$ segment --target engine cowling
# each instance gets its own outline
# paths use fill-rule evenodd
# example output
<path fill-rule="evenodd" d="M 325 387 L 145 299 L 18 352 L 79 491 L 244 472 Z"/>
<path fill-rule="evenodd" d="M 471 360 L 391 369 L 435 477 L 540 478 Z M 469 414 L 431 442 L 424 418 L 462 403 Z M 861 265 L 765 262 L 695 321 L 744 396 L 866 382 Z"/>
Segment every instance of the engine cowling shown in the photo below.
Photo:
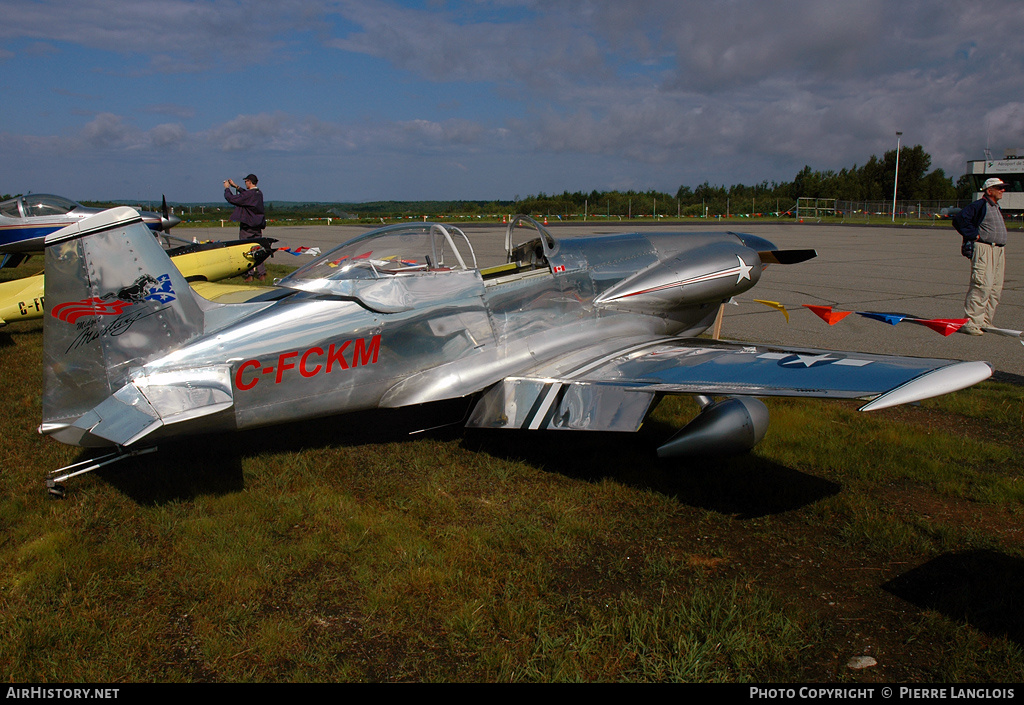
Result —
<path fill-rule="evenodd" d="M 656 263 L 617 284 L 597 297 L 595 304 L 615 308 L 655 312 L 669 311 L 679 307 L 725 300 L 754 286 L 760 278 L 763 267 L 757 251 L 736 242 L 717 242 L 694 249 Z"/>

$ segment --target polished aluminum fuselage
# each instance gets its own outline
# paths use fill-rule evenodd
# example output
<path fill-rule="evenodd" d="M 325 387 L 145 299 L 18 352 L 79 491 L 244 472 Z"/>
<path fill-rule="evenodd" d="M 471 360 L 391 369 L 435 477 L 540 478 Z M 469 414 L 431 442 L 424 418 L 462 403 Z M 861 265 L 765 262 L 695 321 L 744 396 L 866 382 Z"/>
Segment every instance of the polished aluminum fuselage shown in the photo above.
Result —
<path fill-rule="evenodd" d="M 381 407 L 396 407 L 466 396 L 550 360 L 572 366 L 574 350 L 586 350 L 589 358 L 606 343 L 611 350 L 632 338 L 699 333 L 711 324 L 723 299 L 754 284 L 761 269 L 756 252 L 729 234 L 700 234 L 651 237 L 629 234 L 562 240 L 544 267 L 511 273 L 469 269 L 422 273 L 388 280 L 388 295 L 405 303 L 401 306 L 378 306 L 379 298 L 368 294 L 362 301 L 358 287 L 348 299 L 299 291 L 273 303 L 253 306 L 253 311 L 131 372 L 131 377 L 188 376 L 190 371 L 221 370 L 221 384 L 230 384 L 231 409 L 201 419 L 202 430 L 255 427 L 293 420 Z M 755 268 L 755 275 L 737 283 L 732 275 L 686 288 L 678 287 L 658 299 L 597 301 L 642 271 L 657 279 L 665 261 L 677 256 L 699 262 L 699 275 L 719 266 L 706 258 L 709 251 L 727 265 L 741 251 Z M 372 281 L 365 289 L 384 285 Z M 406 309 L 387 313 L 376 309 Z M 667 295 L 675 305 L 664 305 Z"/>
<path fill-rule="evenodd" d="M 766 263 L 793 263 L 814 255 L 813 251 L 780 251 L 758 236 L 730 233 L 622 234 L 557 240 L 536 223 L 538 237 L 513 245 L 519 216 L 506 229 L 507 264 L 478 270 L 469 238 L 462 231 L 437 224 L 409 224 L 378 229 L 347 241 L 296 270 L 275 288 L 244 304 L 213 302 L 198 298 L 131 209 L 113 209 L 46 238 L 43 433 L 73 445 L 136 448 L 170 436 L 247 428 L 371 409 L 407 407 L 450 399 L 476 397 L 466 421 L 469 427 L 622 431 L 637 431 L 659 394 L 695 394 L 705 411 L 658 451 L 670 454 L 732 452 L 753 447 L 767 430 L 767 408 L 755 396 L 809 396 L 866 400 L 865 410 L 905 403 L 964 388 L 992 375 L 992 365 L 693 339 L 713 323 L 722 303 L 756 285 Z"/>

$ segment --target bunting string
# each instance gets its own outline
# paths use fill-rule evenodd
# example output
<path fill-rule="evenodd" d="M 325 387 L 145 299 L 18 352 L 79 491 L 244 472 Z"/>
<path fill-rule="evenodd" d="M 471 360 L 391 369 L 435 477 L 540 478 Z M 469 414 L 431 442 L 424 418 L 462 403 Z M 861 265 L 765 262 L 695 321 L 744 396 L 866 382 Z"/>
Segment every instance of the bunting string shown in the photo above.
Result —
<path fill-rule="evenodd" d="M 320 249 L 315 247 L 313 248 L 303 246 L 295 248 L 280 248 L 275 251 L 282 252 L 295 256 L 299 256 L 305 254 L 313 256 L 317 256 L 321 253 Z"/>
<path fill-rule="evenodd" d="M 837 311 L 830 305 L 801 304 L 829 325 L 835 325 L 852 314 L 886 323 L 895 326 L 904 321 L 924 326 L 944 336 L 948 336 L 958 331 L 969 320 L 965 318 L 950 319 L 944 318 L 926 319 L 905 314 L 867 311 Z M 1024 346 L 1024 331 L 991 327 L 982 327 L 985 332 L 1017 339 Z M 785 315 L 787 323 L 790 319 L 789 312 L 784 304 L 774 301 L 755 299 L 751 301 L 779 311 Z M 734 297 L 729 303 L 739 304 Z"/>

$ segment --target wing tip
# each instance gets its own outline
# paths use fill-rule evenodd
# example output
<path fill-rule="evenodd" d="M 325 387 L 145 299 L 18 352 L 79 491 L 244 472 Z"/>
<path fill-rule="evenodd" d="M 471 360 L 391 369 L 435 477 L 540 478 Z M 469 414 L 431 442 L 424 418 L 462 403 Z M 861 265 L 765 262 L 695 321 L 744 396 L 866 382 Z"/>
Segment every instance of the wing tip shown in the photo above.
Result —
<path fill-rule="evenodd" d="M 956 363 L 933 370 L 882 394 L 864 406 L 860 407 L 859 411 L 872 411 L 921 400 L 961 390 L 988 379 L 995 371 L 991 363 L 981 361 L 957 362 Z"/>

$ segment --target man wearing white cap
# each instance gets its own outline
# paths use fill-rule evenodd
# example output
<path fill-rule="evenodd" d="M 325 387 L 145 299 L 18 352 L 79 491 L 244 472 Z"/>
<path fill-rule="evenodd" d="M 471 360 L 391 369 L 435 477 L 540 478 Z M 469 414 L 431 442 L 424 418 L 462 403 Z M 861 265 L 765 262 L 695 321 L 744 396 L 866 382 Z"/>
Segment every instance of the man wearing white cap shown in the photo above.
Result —
<path fill-rule="evenodd" d="M 971 279 L 965 302 L 965 315 L 970 320 L 959 330 L 970 335 L 982 335 L 984 327 L 992 325 L 995 311 L 1001 294 L 1004 280 L 1005 247 L 1007 240 L 1006 226 L 998 204 L 1006 188 L 1006 184 L 998 178 L 990 178 L 982 184 L 983 197 L 967 206 L 954 217 L 954 226 L 963 238 L 962 254 L 971 259 Z"/>

